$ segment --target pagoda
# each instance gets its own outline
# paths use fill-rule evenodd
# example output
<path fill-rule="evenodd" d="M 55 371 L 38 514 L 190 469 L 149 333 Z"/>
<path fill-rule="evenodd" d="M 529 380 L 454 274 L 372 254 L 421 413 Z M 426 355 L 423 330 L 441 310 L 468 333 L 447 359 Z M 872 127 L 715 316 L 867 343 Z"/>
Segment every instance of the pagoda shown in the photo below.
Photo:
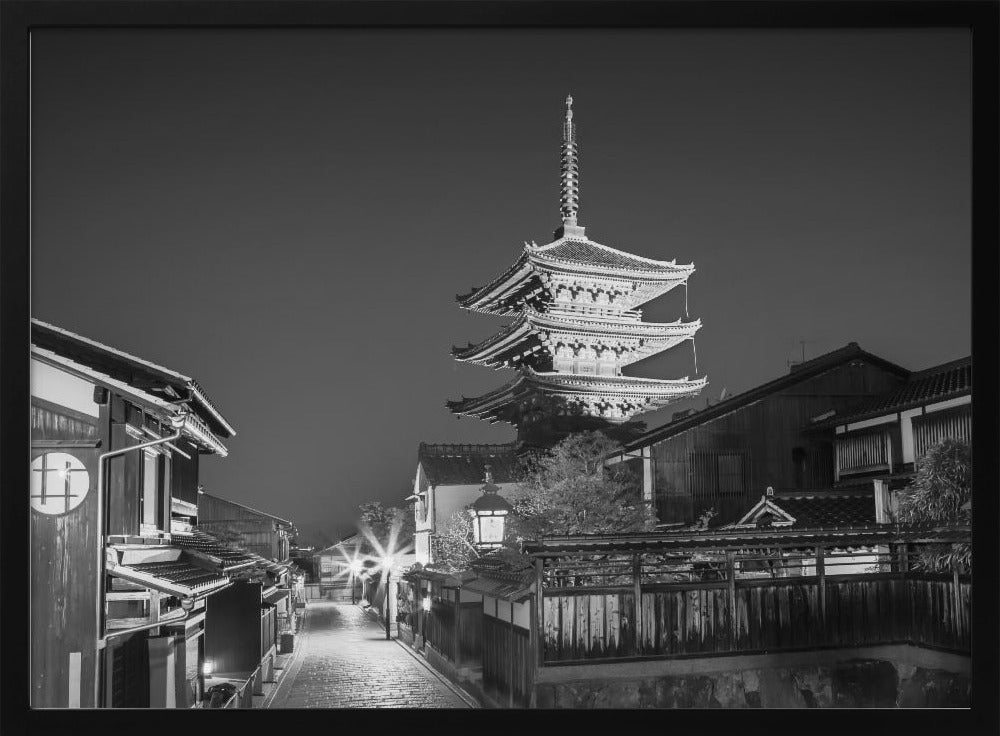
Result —
<path fill-rule="evenodd" d="M 641 257 L 590 240 L 578 223 L 579 193 L 578 151 L 571 96 L 567 98 L 562 146 L 561 201 L 562 226 L 555 231 L 553 241 L 545 245 L 528 244 L 509 268 L 485 285 L 455 298 L 462 308 L 481 313 L 515 318 L 510 324 L 481 343 L 453 348 L 452 355 L 459 361 L 500 369 L 513 368 L 519 373 L 512 381 L 482 396 L 446 403 L 454 414 L 515 425 L 522 445 L 547 445 L 569 432 L 622 425 L 640 414 L 698 394 L 707 383 L 707 378 L 668 380 L 624 376 L 623 367 L 693 339 L 701 320 L 660 323 L 643 322 L 640 306 L 687 282 L 695 267 Z"/>

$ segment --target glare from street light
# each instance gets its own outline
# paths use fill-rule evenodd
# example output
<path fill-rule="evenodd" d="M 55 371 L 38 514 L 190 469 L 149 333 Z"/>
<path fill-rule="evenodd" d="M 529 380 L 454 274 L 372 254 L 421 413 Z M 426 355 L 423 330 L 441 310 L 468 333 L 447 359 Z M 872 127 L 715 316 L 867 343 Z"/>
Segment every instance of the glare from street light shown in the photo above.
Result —
<path fill-rule="evenodd" d="M 359 560 L 355 559 L 350 564 L 350 570 L 356 575 L 360 573 L 363 568 L 363 563 Z"/>
<path fill-rule="evenodd" d="M 392 556 L 387 556 L 383 558 L 382 563 L 383 568 L 387 569 L 391 569 L 395 561 Z"/>

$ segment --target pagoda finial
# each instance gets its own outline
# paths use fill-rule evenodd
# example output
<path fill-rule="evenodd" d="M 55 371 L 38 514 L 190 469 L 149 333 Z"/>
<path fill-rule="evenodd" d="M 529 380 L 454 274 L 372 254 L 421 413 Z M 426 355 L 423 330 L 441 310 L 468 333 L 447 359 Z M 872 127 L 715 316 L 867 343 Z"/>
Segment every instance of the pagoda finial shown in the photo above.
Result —
<path fill-rule="evenodd" d="M 564 226 L 575 228 L 577 224 L 577 216 L 579 205 L 579 177 L 575 125 L 573 121 L 573 112 L 572 107 L 573 99 L 570 94 L 566 99 L 566 114 L 563 131 L 561 177 L 561 192 L 560 209 Z"/>

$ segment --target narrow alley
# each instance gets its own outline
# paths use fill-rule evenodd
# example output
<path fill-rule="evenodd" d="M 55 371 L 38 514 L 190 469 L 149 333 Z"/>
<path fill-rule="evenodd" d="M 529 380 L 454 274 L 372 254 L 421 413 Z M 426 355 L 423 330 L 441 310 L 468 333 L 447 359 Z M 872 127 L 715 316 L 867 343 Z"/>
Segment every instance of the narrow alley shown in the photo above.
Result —
<path fill-rule="evenodd" d="M 383 629 L 358 606 L 328 601 L 311 601 L 306 611 L 304 635 L 297 637 L 296 646 L 299 650 L 267 707 L 272 708 L 468 708 L 472 706 L 438 675 L 395 640 L 387 641 Z"/>

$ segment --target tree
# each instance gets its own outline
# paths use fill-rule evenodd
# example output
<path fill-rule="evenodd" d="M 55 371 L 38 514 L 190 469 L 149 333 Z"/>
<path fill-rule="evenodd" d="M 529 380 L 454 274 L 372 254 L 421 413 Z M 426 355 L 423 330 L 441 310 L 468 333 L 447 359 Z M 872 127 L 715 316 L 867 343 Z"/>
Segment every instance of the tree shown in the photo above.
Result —
<path fill-rule="evenodd" d="M 520 493 L 511 500 L 514 511 L 512 526 L 518 539 L 531 539 L 554 534 L 594 534 L 651 530 L 655 526 L 656 518 L 650 503 L 643 500 L 634 474 L 624 462 L 606 466 L 605 459 L 622 449 L 620 445 L 600 431 L 589 431 L 570 435 L 537 458 L 520 487 Z"/>
<path fill-rule="evenodd" d="M 472 562 L 481 556 L 474 545 L 473 517 L 466 508 L 455 512 L 446 520 L 434 541 L 435 546 L 433 567 L 450 572 L 468 569 Z"/>
<path fill-rule="evenodd" d="M 934 522 L 939 523 L 971 523 L 971 450 L 968 443 L 948 437 L 930 448 L 920 463 L 914 480 L 898 494 L 898 519 L 904 523 Z M 962 571 L 971 571 L 971 547 L 967 542 L 951 545 L 929 545 L 919 554 L 919 565 L 930 571 L 947 571 L 955 564 Z"/>

